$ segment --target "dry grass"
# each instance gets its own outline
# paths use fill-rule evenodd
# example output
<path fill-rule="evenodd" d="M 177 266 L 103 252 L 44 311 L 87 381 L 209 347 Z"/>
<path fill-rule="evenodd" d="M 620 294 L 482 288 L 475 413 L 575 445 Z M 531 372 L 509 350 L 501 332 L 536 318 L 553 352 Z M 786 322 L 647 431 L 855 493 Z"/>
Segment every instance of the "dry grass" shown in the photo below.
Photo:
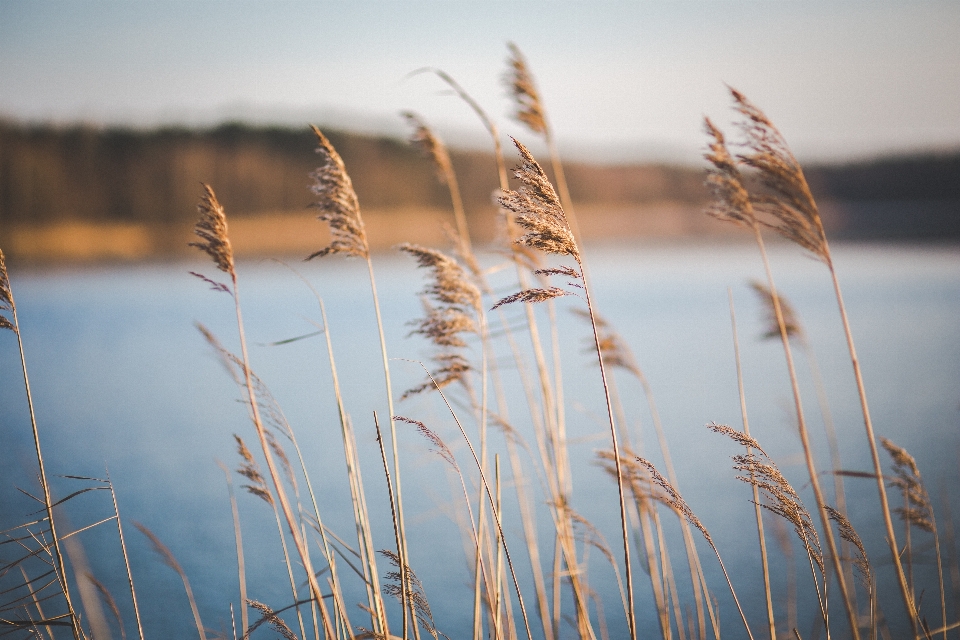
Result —
<path fill-rule="evenodd" d="M 468 570 L 463 582 L 473 585 L 472 601 L 459 604 L 473 615 L 473 640 L 535 638 L 514 563 L 518 541 L 527 555 L 540 623 L 536 636 L 551 640 L 574 635 L 584 640 L 606 639 L 613 616 L 595 585 L 600 573 L 588 561 L 598 553 L 617 581 L 627 633 L 639 638 L 638 621 L 648 614 L 638 600 L 633 577 L 638 564 L 646 571 L 663 640 L 720 638 L 720 605 L 713 599 L 691 530 L 697 529 L 715 554 L 748 637 L 751 629 L 715 539 L 681 494 L 651 387 L 626 341 L 597 314 L 586 269 L 585 252 L 542 101 L 526 59 L 512 44 L 507 79 L 518 119 L 548 143 L 557 188 L 527 148 L 517 140 L 516 190 L 509 188 L 496 125 L 457 83 L 443 72 L 435 72 L 472 107 L 496 141 L 501 226 L 516 279 L 494 282 L 476 259 L 451 157 L 434 131 L 412 113 L 413 142 L 427 154 L 450 193 L 456 227 L 453 256 L 428 246 L 442 242 L 446 211 L 362 212 L 345 163 L 323 132 L 314 128 L 321 166 L 311 175 L 322 227 L 302 216 L 230 220 L 210 186 L 204 184 L 193 243 L 230 282 L 199 276 L 233 298 L 240 352 L 231 354 L 208 330 L 201 329 L 241 391 L 256 441 L 234 436 L 243 488 L 272 509 L 285 562 L 291 602 L 279 607 L 247 598 L 240 517 L 231 493 L 241 590 L 241 639 L 266 624 L 286 640 L 411 639 L 442 636 L 426 597 L 427 587 L 413 571 L 409 548 L 419 542 L 406 529 L 396 422 L 411 425 L 458 477 Z M 807 339 L 795 312 L 777 292 L 761 232 L 771 229 L 815 255 L 830 269 L 842 315 L 875 467 L 880 497 L 895 570 L 915 636 L 932 634 L 920 614 L 913 569 L 913 532 L 933 536 L 940 576 L 941 631 L 949 630 L 935 511 L 915 460 L 903 449 L 881 438 L 895 468 L 891 484 L 903 494 L 903 506 L 895 510 L 904 525 L 906 576 L 893 532 L 862 381 L 822 221 L 803 172 L 780 133 L 758 107 L 733 90 L 745 152 L 732 155 L 722 131 L 707 119 L 709 182 L 716 198 L 711 215 L 754 233 L 769 279 L 754 286 L 762 301 L 766 337 L 782 339 L 815 510 L 807 510 L 798 491 L 749 431 L 735 324 L 734 337 L 744 430 L 710 422 L 709 428 L 747 450 L 732 457 L 737 479 L 751 486 L 764 567 L 768 632 L 777 636 L 761 510 L 789 524 L 806 552 L 825 635 L 878 633 L 877 573 L 843 503 L 842 485 L 837 484 L 837 507 L 826 504 L 806 426 L 790 342 Z M 303 453 L 273 394 L 251 368 L 242 316 L 236 255 L 291 251 L 314 258 L 341 254 L 366 261 L 378 327 L 389 432 L 364 411 L 362 434 L 375 429 L 388 513 L 368 511 L 362 461 L 354 425 L 343 398 L 323 302 L 318 295 L 350 490 L 353 522 L 324 524 Z M 563 343 L 552 302 L 568 295 L 583 301 L 599 376 L 580 373 L 574 382 L 603 390 L 611 448 L 598 455 L 616 485 L 622 553 L 613 551 L 605 533 L 576 510 L 580 500 L 612 501 L 612 494 L 585 496 L 574 483 L 569 453 L 560 347 Z M 58 542 L 78 539 L 57 533 L 35 419 L 33 429 L 44 497 L 36 498 L 46 516 L 3 534 L 50 569 L 36 577 L 20 560 L 0 567 L 0 581 L 16 566 L 24 577 L 17 605 L 40 618 L 17 622 L 14 630 L 36 635 L 64 625 L 80 640 L 88 623 L 98 640 L 110 632 L 105 616 L 96 612 L 102 598 L 123 631 L 119 604 L 95 577 L 80 579 L 83 616 L 74 611 Z M 434 351 L 425 381 L 400 397 L 420 396 L 410 409 L 435 416 L 424 420 L 396 415 L 384 328 L 375 281 L 373 251 L 401 237 L 409 241 L 398 248 L 425 270 L 424 316 L 408 324 Z M 667 474 L 633 452 L 640 443 L 613 372 L 630 377 L 647 400 Z M 79 259 L 109 253 L 114 243 L 124 244 L 127 259 L 157 250 L 142 227 L 129 237 L 92 227 L 93 240 L 78 232 L 72 247 L 45 248 Z M 135 523 L 163 560 L 181 577 L 201 640 L 207 637 L 187 574 L 167 547 L 144 525 Z M 0 252 L 0 327 L 19 332 L 12 287 Z M 432 421 L 453 423 L 474 464 L 461 466 Z M 676 573 L 684 568 L 670 556 L 682 541 L 692 589 L 679 588 Z M 659 514 L 664 507 L 681 520 L 683 539 L 670 539 Z M 829 615 L 833 583 L 848 613 L 846 629 Z M 357 624 L 351 594 L 362 591 L 369 629 Z M 855 599 L 854 569 L 869 600 L 869 615 L 865 619 Z M 377 550 L 373 540 L 388 522 L 394 549 Z M 527 403 L 513 408 L 504 384 L 517 384 Z M 586 238 L 612 218 L 584 216 Z M 59 613 L 44 615 L 47 585 L 54 593 Z M 384 596 L 399 600 L 400 620 L 390 619 Z M 512 477 L 501 477 L 500 446 L 510 457 Z M 795 637 L 799 637 L 792 596 L 785 616 Z M 357 537 L 354 549 L 336 531 L 351 526 Z M 549 519 L 537 522 L 534 514 L 537 501 L 549 511 Z M 22 256 L 42 249 L 30 248 L 40 233 L 17 249 Z M 487 437 L 488 421 L 498 427 L 503 441 Z M 82 478 L 100 489 L 113 489 L 108 480 Z M 20 346 L 25 385 L 33 418 L 25 360 Z M 115 494 L 112 512 L 123 544 Z M 503 524 L 516 507 L 521 522 Z M 552 552 L 541 553 L 541 537 L 553 544 Z M 844 544 L 842 556 L 834 541 L 834 526 Z M 789 549 L 778 565 L 793 567 Z M 506 383 L 499 367 L 517 372 Z M 132 575 L 126 563 L 139 626 Z M 248 606 L 261 614 L 250 623 Z M 510 309 L 523 303 L 522 319 Z M 499 311 L 491 322 L 484 309 Z M 832 467 L 840 468 L 834 445 Z"/>

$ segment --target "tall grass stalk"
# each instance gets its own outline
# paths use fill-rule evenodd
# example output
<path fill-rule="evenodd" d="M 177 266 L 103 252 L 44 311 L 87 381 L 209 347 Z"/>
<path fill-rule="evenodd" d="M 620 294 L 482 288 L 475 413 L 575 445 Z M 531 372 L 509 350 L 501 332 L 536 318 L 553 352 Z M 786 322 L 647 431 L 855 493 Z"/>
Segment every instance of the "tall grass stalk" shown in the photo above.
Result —
<path fill-rule="evenodd" d="M 388 491 L 391 512 L 396 544 L 400 561 L 399 571 L 401 584 L 402 634 L 403 640 L 408 640 L 408 614 L 412 609 L 409 600 L 408 573 L 407 569 L 409 565 L 405 562 L 400 531 L 400 523 L 397 504 L 395 499 L 393 483 L 390 478 L 390 471 L 384 447 L 382 434 L 376 411 L 373 415 L 377 435 L 376 439 L 380 450 Z M 416 626 L 416 619 L 414 615 L 414 626 Z"/>
<path fill-rule="evenodd" d="M 744 185 L 742 177 L 735 160 L 728 152 L 723 135 L 707 118 L 704 127 L 712 139 L 710 150 L 704 157 L 714 165 L 708 180 L 717 198 L 710 213 L 716 217 L 743 226 L 752 231 L 761 256 L 785 356 L 794 404 L 794 409 L 805 461 L 832 567 L 836 576 L 852 636 L 855 640 L 859 640 L 859 625 L 858 614 L 849 593 L 837 545 L 833 534 L 812 451 L 788 332 L 780 299 L 777 291 L 754 205 Z M 825 601 L 823 618 L 827 618 Z M 825 594 L 827 582 L 825 578 L 824 588 Z"/>
<path fill-rule="evenodd" d="M 194 231 L 202 241 L 193 244 L 210 255 L 219 269 L 230 276 L 232 288 L 218 283 L 213 283 L 214 289 L 219 284 L 221 291 L 228 291 L 233 297 L 241 350 L 243 375 L 249 401 L 250 413 L 279 505 L 305 571 L 312 596 L 320 609 L 326 638 L 334 637 L 323 595 L 317 582 L 305 541 L 301 539 L 298 525 L 289 503 L 285 489 L 278 473 L 260 414 L 259 405 L 254 389 L 243 322 L 237 276 L 234 264 L 232 247 L 228 238 L 226 216 L 211 187 L 204 184 L 205 193 L 198 208 L 201 217 Z"/>
<path fill-rule="evenodd" d="M 480 474 L 480 479 L 490 505 L 493 517 L 514 585 L 522 615 L 528 640 L 532 640 L 532 634 L 527 614 L 519 584 L 504 534 L 494 498 L 479 458 L 467 434 L 449 401 L 439 385 L 434 382 L 437 391 L 458 428 L 472 456 Z M 432 375 L 424 368 L 428 376 L 432 379 Z"/>
<path fill-rule="evenodd" d="M 582 289 L 592 325 L 606 404 L 616 469 L 628 600 L 628 627 L 631 638 L 636 638 L 636 622 L 634 608 L 632 569 L 630 559 L 630 543 L 618 437 L 602 353 L 599 334 L 589 287 L 583 277 L 584 269 L 578 246 L 566 220 L 562 206 L 542 169 L 527 149 L 521 143 L 514 141 L 521 156 L 521 164 L 515 174 L 522 184 L 520 191 L 507 191 L 500 199 L 501 204 L 516 215 L 518 224 L 529 232 L 514 242 L 518 244 L 549 253 L 570 257 L 577 263 L 578 271 L 565 267 L 539 270 L 540 275 L 562 275 L 572 279 L 571 286 Z M 569 294 L 565 290 L 557 288 L 526 290 L 502 299 L 494 308 L 516 301 L 539 302 Z M 586 628 L 589 629 L 589 616 L 586 612 L 586 603 L 580 600 L 579 604 L 586 619 Z"/>
<path fill-rule="evenodd" d="M 757 171 L 762 182 L 776 197 L 764 200 L 765 206 L 777 222 L 774 227 L 779 233 L 809 251 L 827 266 L 836 298 L 857 387 L 868 443 L 870 449 L 889 549 L 906 610 L 915 634 L 919 623 L 919 614 L 908 586 L 901 562 L 886 491 L 883 480 L 878 450 L 859 362 L 842 293 L 829 246 L 818 208 L 799 164 L 780 133 L 763 112 L 738 92 L 731 89 L 736 108 L 746 119 L 741 125 L 752 153 L 739 156 L 740 160 Z"/>
<path fill-rule="evenodd" d="M 528 398 L 527 403 L 538 441 L 541 461 L 546 473 L 551 505 L 561 504 L 568 499 L 568 493 L 561 493 L 561 487 L 570 485 L 563 470 L 562 461 L 565 457 L 565 442 L 554 435 L 561 431 L 556 421 L 562 420 L 562 410 L 556 408 L 563 392 L 554 393 L 542 346 L 536 316 L 528 305 L 525 309 L 526 325 L 529 333 L 541 395 L 542 409 L 538 410 L 526 376 L 522 373 L 523 365 L 518 346 L 513 340 L 509 324 L 500 310 L 500 319 L 518 367 L 521 371 L 521 381 Z M 520 495 L 522 485 L 518 482 L 517 489 L 520 503 L 525 539 L 533 573 L 539 612 L 546 640 L 552 640 L 558 635 L 561 612 L 559 581 L 563 572 L 556 566 L 553 572 L 554 584 L 553 615 L 547 597 L 536 534 L 529 515 L 526 499 Z M 575 550 L 570 543 L 572 539 L 572 525 L 563 510 L 552 509 L 556 533 L 557 561 L 564 557 L 569 568 L 567 575 L 577 606 L 578 624 L 591 638 L 593 633 L 583 615 L 585 598 L 576 569 L 578 564 Z M 413 73 L 429 71 L 437 75 L 471 108 L 481 121 L 492 139 L 499 183 L 501 192 L 505 193 L 510 190 L 498 127 L 478 103 L 448 74 L 439 69 L 427 68 Z M 505 215 L 506 228 L 521 289 L 529 289 L 529 279 L 523 267 L 525 261 L 514 241 L 519 234 L 511 211 L 501 209 Z M 561 378 L 556 375 L 560 360 L 555 352 L 554 382 L 559 385 Z M 555 314 L 550 312 L 551 321 L 555 322 Z M 547 449 L 544 439 L 553 444 Z M 514 467 L 514 477 L 519 477 Z"/>
<path fill-rule="evenodd" d="M 39 478 L 43 495 L 43 505 L 51 537 L 49 547 L 52 551 L 57 579 L 65 600 L 73 634 L 75 640 L 80 640 L 83 633 L 73 605 L 62 552 L 60 546 L 60 539 L 57 532 L 52 503 L 40 441 L 33 400 L 16 306 L 3 253 L 0 250 L 0 311 L 10 311 L 12 322 L 0 313 L 0 329 L 9 328 L 16 334 L 22 373 L 39 473 Z"/>
<path fill-rule="evenodd" d="M 373 266 L 359 203 L 350 178 L 340 156 L 319 129 L 314 126 L 313 130 L 318 142 L 318 151 L 323 157 L 323 165 L 313 173 L 314 183 L 311 190 L 319 197 L 315 204 L 323 212 L 318 218 L 330 224 L 332 240 L 330 245 L 310 255 L 307 259 L 339 253 L 362 258 L 366 262 L 378 331 L 390 427 L 397 513 L 401 546 L 400 557 L 402 563 L 408 557 L 402 496 L 402 489 L 396 433 L 394 402 L 388 356 L 382 317 Z M 414 635 L 419 639 L 419 628 L 414 624 Z M 410 614 L 415 619 L 415 612 L 411 609 Z"/>
<path fill-rule="evenodd" d="M 225 475 L 231 507 L 234 528 L 237 557 L 239 591 L 240 599 L 241 628 L 245 634 L 249 626 L 249 617 L 247 601 L 247 588 L 245 562 L 238 508 L 229 469 L 223 463 L 218 461 L 219 466 Z M 231 612 L 233 611 L 231 602 Z"/>
<path fill-rule="evenodd" d="M 761 559 L 768 626 L 768 630 L 771 640 L 776 640 L 776 629 L 770 581 L 769 564 L 762 514 L 762 507 L 760 501 L 759 490 L 756 484 L 751 484 Z M 737 375 L 738 387 L 743 428 L 743 432 L 746 436 L 750 436 L 748 415 L 744 387 L 735 309 L 733 299 L 732 290 L 727 288 Z M 751 448 L 747 446 L 747 454 L 751 454 Z"/>

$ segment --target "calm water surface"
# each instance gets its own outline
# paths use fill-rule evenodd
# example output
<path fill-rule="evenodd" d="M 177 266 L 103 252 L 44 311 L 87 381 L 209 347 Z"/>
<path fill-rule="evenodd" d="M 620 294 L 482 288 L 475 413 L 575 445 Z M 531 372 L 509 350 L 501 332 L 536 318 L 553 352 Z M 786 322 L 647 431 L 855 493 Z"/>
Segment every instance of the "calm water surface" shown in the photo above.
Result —
<path fill-rule="evenodd" d="M 239 392 L 193 324 L 202 321 L 232 350 L 238 347 L 231 300 L 188 275 L 187 270 L 214 271 L 205 263 L 11 273 L 47 464 L 52 473 L 102 477 L 109 466 L 124 520 L 147 524 L 170 547 L 190 576 L 207 627 L 229 629 L 229 602 L 238 602 L 232 522 L 224 475 L 216 461 L 237 467 L 232 434 L 255 440 Z M 751 429 L 811 507 L 780 342 L 762 341 L 761 309 L 745 281 L 764 275 L 756 251 L 748 245 L 598 246 L 586 255 L 599 309 L 630 345 L 653 387 L 684 495 L 716 540 L 756 630 L 762 627 L 763 613 L 750 493 L 729 468 L 733 445 L 703 428 L 710 421 L 742 426 L 726 289 L 731 287 L 737 310 Z M 835 252 L 878 435 L 888 437 L 914 454 L 937 506 L 960 513 L 960 321 L 960 252 L 956 248 L 840 245 Z M 295 274 L 272 261 L 238 265 L 253 367 L 273 392 L 299 438 L 327 526 L 346 539 L 355 541 L 327 355 L 320 336 L 276 347 L 267 344 L 316 331 L 320 320 L 316 300 Z M 325 299 L 345 400 L 356 427 L 378 548 L 393 548 L 388 506 L 371 413 L 387 416 L 375 321 L 363 264 L 332 258 L 325 262 L 296 265 Z M 413 431 L 401 430 L 399 441 L 412 564 L 425 585 L 439 628 L 454 638 L 469 634 L 471 578 L 462 534 L 463 509 L 445 465 Z M 774 247 L 773 263 L 779 286 L 801 317 L 822 377 L 845 469 L 867 470 L 870 462 L 852 372 L 826 268 L 790 247 Z M 608 446 L 600 379 L 587 351 L 588 327 L 570 311 L 583 305 L 574 297 L 557 304 L 568 436 L 574 478 L 573 507 L 601 529 L 616 550 L 618 511 L 615 486 L 594 463 L 596 450 Z M 0 528 L 16 524 L 35 508 L 14 487 L 35 491 L 35 463 L 14 338 L 6 331 L 0 338 Z M 422 369 L 405 359 L 428 359 L 432 351 L 404 324 L 422 313 L 417 294 L 424 282 L 410 260 L 398 256 L 375 257 L 396 393 L 420 382 Z M 130 526 L 132 562 L 148 637 L 190 637 L 193 624 L 180 582 Z M 263 503 L 243 493 L 239 498 L 251 596 L 279 608 L 290 599 L 272 515 Z M 849 511 L 880 574 L 883 608 L 901 618 L 884 542 L 874 486 L 870 481 L 847 479 Z M 81 535 L 92 569 L 120 601 L 128 634 L 135 633 L 115 533 L 103 528 Z M 655 463 L 662 464 L 641 392 L 628 377 L 616 380 L 633 437 Z M 448 442 L 468 469 L 468 455 L 442 405 L 429 395 L 397 403 L 397 412 L 426 422 Z M 829 469 L 829 456 L 808 358 L 797 355 L 804 399 L 820 468 Z M 603 596 L 613 638 L 625 632 L 611 571 L 596 551 L 591 556 L 591 585 Z M 501 348 L 500 363 L 513 425 L 533 441 L 515 366 Z M 62 515 L 72 528 L 89 524 L 112 513 L 101 491 L 72 500 Z M 706 545 L 700 550 L 728 632 L 738 637 L 736 613 Z M 918 537 L 917 578 L 928 586 L 925 611 L 935 619 L 930 543 Z M 641 628 L 658 636 L 647 577 L 637 570 L 637 597 Z M 815 629 L 808 571 L 796 564 L 804 638 Z M 508 498 L 504 523 L 522 567 L 525 561 L 515 505 Z M 785 601 L 789 574 L 776 541 L 770 540 L 778 565 L 774 587 L 777 600 Z M 78 488 L 77 481 L 56 477 L 52 488 L 61 497 Z M 494 274 L 498 295 L 513 292 L 505 271 Z M 553 545 L 544 527 L 541 541 L 547 557 Z M 542 500 L 536 509 L 541 524 L 550 520 Z M 507 319 L 520 323 L 520 309 L 507 309 Z M 504 452 L 501 439 L 491 437 L 492 451 Z M 505 459 L 505 495 L 511 495 Z M 358 608 L 353 623 L 366 623 Z"/>

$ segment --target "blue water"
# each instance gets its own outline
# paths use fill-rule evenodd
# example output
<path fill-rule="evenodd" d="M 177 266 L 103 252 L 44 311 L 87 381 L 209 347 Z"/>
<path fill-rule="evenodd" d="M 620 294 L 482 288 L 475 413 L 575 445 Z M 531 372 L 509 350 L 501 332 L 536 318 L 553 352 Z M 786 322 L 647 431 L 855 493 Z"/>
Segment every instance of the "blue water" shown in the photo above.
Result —
<path fill-rule="evenodd" d="M 230 631 L 230 603 L 239 601 L 232 521 L 224 476 L 215 461 L 237 467 L 232 433 L 256 444 L 239 391 L 193 324 L 202 321 L 232 350 L 239 349 L 231 299 L 186 274 L 191 270 L 216 275 L 209 264 L 200 262 L 67 270 L 11 271 L 48 473 L 103 477 L 106 466 L 116 487 L 147 637 L 188 637 L 196 633 L 179 578 L 154 554 L 130 522 L 143 522 L 169 546 L 190 578 L 206 626 Z M 589 246 L 586 255 L 598 308 L 630 345 L 654 389 L 684 497 L 712 533 L 758 637 L 765 621 L 749 490 L 733 478 L 729 456 L 739 452 L 731 443 L 703 429 L 710 420 L 741 427 L 727 288 L 733 288 L 752 431 L 812 508 L 813 502 L 793 422 L 792 401 L 780 341 L 763 341 L 760 307 L 745 280 L 764 276 L 755 248 L 747 245 Z M 916 457 L 943 525 L 943 501 L 960 514 L 960 321 L 960 251 L 953 247 L 839 245 L 834 250 L 878 435 L 889 437 Z M 286 267 L 268 261 L 239 263 L 241 294 L 253 368 L 269 386 L 301 442 L 325 523 L 347 541 L 355 542 L 335 405 L 324 342 L 319 336 L 281 346 L 266 343 L 311 333 L 321 321 L 315 298 Z M 386 491 L 371 415 L 387 416 L 377 335 L 365 265 L 335 258 L 296 266 L 325 299 L 345 402 L 355 425 L 378 549 L 394 547 Z M 448 469 L 423 438 L 402 427 L 399 440 L 412 566 L 422 580 L 439 629 L 454 638 L 469 634 L 472 604 L 462 501 Z M 599 373 L 587 352 L 588 327 L 569 311 L 583 304 L 573 296 L 557 302 L 569 447 L 574 484 L 571 506 L 601 529 L 617 557 L 619 520 L 615 486 L 595 463 L 595 450 L 609 446 Z M 791 246 L 772 250 L 777 285 L 799 312 L 824 380 L 845 469 L 871 468 L 852 372 L 827 270 Z M 15 487 L 36 492 L 36 467 L 14 335 L 0 334 L 0 529 L 22 522 L 35 507 Z M 404 324 L 419 316 L 423 276 L 405 256 L 374 257 L 396 395 L 423 378 L 419 365 L 403 359 L 427 360 L 432 350 Z M 279 608 L 291 600 L 272 514 L 263 503 L 244 493 L 239 498 L 251 597 Z M 847 479 L 849 513 L 879 574 L 882 607 L 896 630 L 902 617 L 872 481 Z M 80 535 L 94 573 L 118 599 L 128 635 L 136 634 L 115 529 L 103 526 Z M 396 404 L 399 413 L 425 422 L 451 446 L 464 470 L 472 464 L 450 416 L 433 394 Z M 632 434 L 650 459 L 662 466 L 643 396 L 629 377 L 616 378 Z M 610 568 L 595 550 L 590 556 L 590 584 L 603 599 L 612 637 L 623 637 L 625 625 Z M 924 611 L 935 627 L 939 618 L 930 537 L 915 531 L 917 591 L 925 587 Z M 802 390 L 819 468 L 829 470 L 829 456 L 808 362 L 797 354 Z M 504 453 L 505 526 L 531 612 L 533 595 Z M 108 493 L 78 496 L 63 509 L 64 526 L 79 528 L 112 514 Z M 743 634 L 731 598 L 706 544 L 700 551 L 728 636 Z M 534 445 L 515 369 L 502 346 L 500 361 L 513 425 Z M 813 637 L 817 623 L 808 574 L 794 543 L 802 636 Z M 658 637 L 648 578 L 635 566 L 640 630 Z M 772 534 L 775 598 L 785 602 L 788 575 Z M 552 555 L 548 510 L 539 499 L 540 543 L 546 563 Z M 677 527 L 667 521 L 666 532 L 684 591 L 682 551 Z M 86 484 L 57 476 L 52 490 L 62 497 Z M 508 268 L 492 275 L 499 295 L 513 292 Z M 348 587 L 348 605 L 363 598 L 355 580 Z M 845 624 L 839 600 L 832 611 L 839 630 Z M 350 610 L 354 625 L 370 623 L 359 609 Z M 505 453 L 501 438 L 492 436 L 491 452 Z M 468 433 L 474 438 L 477 427 L 463 410 Z M 520 323 L 521 310 L 508 308 L 507 318 Z"/>

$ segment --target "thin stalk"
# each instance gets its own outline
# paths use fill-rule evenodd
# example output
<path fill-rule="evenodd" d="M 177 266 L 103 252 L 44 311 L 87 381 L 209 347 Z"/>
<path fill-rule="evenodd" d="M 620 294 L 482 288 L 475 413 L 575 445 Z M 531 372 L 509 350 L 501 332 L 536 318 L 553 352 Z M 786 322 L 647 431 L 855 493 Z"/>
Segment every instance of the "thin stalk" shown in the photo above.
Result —
<path fill-rule="evenodd" d="M 408 640 L 408 598 L 407 575 L 407 566 L 401 543 L 400 523 L 394 491 L 382 438 L 381 431 L 376 411 L 373 413 L 377 436 L 377 440 L 380 450 L 387 484 L 396 543 L 400 560 L 401 594 L 402 618 L 402 640 Z"/>
<path fill-rule="evenodd" d="M 634 602 L 634 589 L 630 556 L 629 533 L 627 524 L 625 494 L 623 484 L 623 472 L 621 466 L 620 451 L 609 388 L 607 384 L 605 367 L 603 361 L 601 345 L 589 287 L 584 279 L 584 292 L 593 331 L 605 397 L 616 468 L 620 511 L 622 540 L 623 544 L 628 604 L 628 626 L 631 639 L 636 640 L 637 635 Z M 578 267 L 583 274 L 583 266 L 581 260 L 577 258 Z"/>
<path fill-rule="evenodd" d="M 716 628 L 715 615 L 703 584 L 702 568 L 690 526 L 686 519 L 680 518 L 680 523 L 691 579 L 700 638 L 706 639 L 706 626 L 705 605 L 713 627 Z M 650 412 L 660 451 L 663 458 L 668 480 L 675 487 L 679 486 L 662 423 L 651 385 L 638 367 L 635 373 L 644 393 Z"/>
<path fill-rule="evenodd" d="M 874 469 L 887 540 L 901 593 L 915 635 L 916 635 L 919 614 L 908 586 L 901 562 L 887 495 L 874 432 L 861 371 L 845 306 L 839 283 L 826 240 L 824 235 L 824 244 L 828 267 L 831 277 L 852 364 L 862 411 L 866 433 Z"/>
<path fill-rule="evenodd" d="M 358 545 L 364 571 L 364 580 L 371 609 L 371 623 L 377 633 L 386 634 L 388 628 L 385 610 L 380 594 L 379 581 L 374 560 L 372 538 L 366 511 L 365 497 L 352 429 L 342 398 L 329 327 L 322 298 L 314 292 L 319 304 L 340 423 L 352 500 L 358 539 Z"/>
<path fill-rule="evenodd" d="M 235 541 L 237 553 L 238 577 L 241 606 L 241 627 L 245 635 L 249 627 L 249 620 L 247 606 L 247 594 L 245 569 L 245 565 L 239 516 L 237 504 L 229 469 L 221 463 L 219 463 L 225 475 L 228 488 L 233 520 L 235 535 Z"/>
<path fill-rule="evenodd" d="M 236 314 L 244 369 L 245 381 L 250 403 L 251 413 L 270 476 L 274 486 L 280 506 L 306 573 L 311 592 L 319 607 L 327 639 L 335 637 L 329 618 L 323 595 L 317 582 L 306 546 L 300 538 L 296 520 L 289 504 L 283 485 L 276 468 L 260 415 L 259 408 L 253 385 L 244 329 L 236 273 L 231 271 Z"/>
<path fill-rule="evenodd" d="M 394 474 L 400 541 L 402 545 L 402 558 L 406 561 L 408 554 L 405 531 L 404 513 L 402 499 L 401 478 L 397 445 L 394 404 L 393 400 L 391 379 L 383 324 L 373 269 L 372 261 L 368 252 L 366 259 L 380 342 L 390 424 L 391 444 L 394 470 Z M 410 613 L 414 620 L 416 619 L 412 601 L 409 603 Z M 414 622 L 414 635 L 419 640 L 419 627 Z"/>
<path fill-rule="evenodd" d="M 131 597 L 140 640 L 144 640 L 143 630 L 140 615 L 138 601 L 136 595 L 129 559 L 125 544 L 121 521 L 119 514 L 117 501 L 113 485 L 110 479 L 109 471 L 107 469 L 106 476 L 110 490 L 115 512 L 121 549 L 124 560 Z"/>
<path fill-rule="evenodd" d="M 724 564 L 716 547 L 711 544 L 711 546 L 715 552 L 727 583 L 739 612 L 749 638 L 753 640 L 753 636 L 744 614 Z"/>
<path fill-rule="evenodd" d="M 851 601 L 843 569 L 822 493 L 809 439 L 789 337 L 784 320 L 783 311 L 776 288 L 759 225 L 755 220 L 752 225 L 755 237 L 762 259 L 785 354 L 794 402 L 799 434 L 803 448 L 805 461 L 813 490 L 832 566 L 836 575 L 841 597 L 844 603 L 851 635 L 856 640 L 860 637 L 857 612 Z M 826 590 L 826 576 L 824 580 Z"/>
<path fill-rule="evenodd" d="M 752 482 L 753 473 L 751 470 L 751 483 L 761 558 L 768 623 L 768 629 L 771 640 L 776 640 L 776 630 L 771 590 L 767 548 L 764 533 L 764 528 L 758 487 Z M 744 434 L 749 436 L 750 434 L 744 386 L 734 303 L 731 289 L 727 288 L 728 293 L 738 386 Z M 746 455 L 750 455 L 752 450 L 748 447 Z"/>
<path fill-rule="evenodd" d="M 283 552 L 284 561 L 287 571 L 294 603 L 299 603 L 299 598 L 291 564 L 282 524 L 278 510 L 274 503 L 273 509 Z M 299 604 L 296 604 L 295 610 L 301 634 L 301 640 L 306 640 L 306 633 L 302 613 Z"/>
<path fill-rule="evenodd" d="M 44 506 L 51 534 L 51 545 L 53 550 L 59 584 L 64 595 L 71 623 L 74 640 L 79 640 L 82 633 L 79 622 L 72 603 L 63 556 L 60 549 L 54 518 L 51 498 L 41 451 L 39 434 L 28 376 L 22 339 L 20 331 L 16 306 L 14 302 L 11 287 L 10 296 L 10 305 L 13 319 L 14 329 L 17 338 L 24 384 L 39 470 L 44 499 Z"/>
<path fill-rule="evenodd" d="M 23 566 L 19 566 L 20 570 L 26 586 L 30 590 L 30 594 L 41 620 L 45 620 L 45 616 L 36 592 L 31 585 L 31 582 Z M 50 640 L 55 640 L 53 633 L 49 625 L 43 625 L 48 635 Z M 37 630 L 36 634 L 38 638 L 42 638 L 41 634 Z M 34 625 L 34 629 L 36 630 L 36 625 Z M 26 611 L 26 607 L 24 604 L 24 608 Z"/>
<path fill-rule="evenodd" d="M 495 501 L 476 452 L 459 419 L 442 390 L 424 366 L 426 373 L 433 381 L 435 387 L 446 405 L 469 449 L 480 474 L 481 481 L 484 487 L 498 531 L 498 537 L 502 542 L 502 546 L 510 570 L 524 622 L 528 640 L 532 640 L 532 635 L 526 610 L 510 554 L 502 528 L 502 524 L 495 506 Z"/>

